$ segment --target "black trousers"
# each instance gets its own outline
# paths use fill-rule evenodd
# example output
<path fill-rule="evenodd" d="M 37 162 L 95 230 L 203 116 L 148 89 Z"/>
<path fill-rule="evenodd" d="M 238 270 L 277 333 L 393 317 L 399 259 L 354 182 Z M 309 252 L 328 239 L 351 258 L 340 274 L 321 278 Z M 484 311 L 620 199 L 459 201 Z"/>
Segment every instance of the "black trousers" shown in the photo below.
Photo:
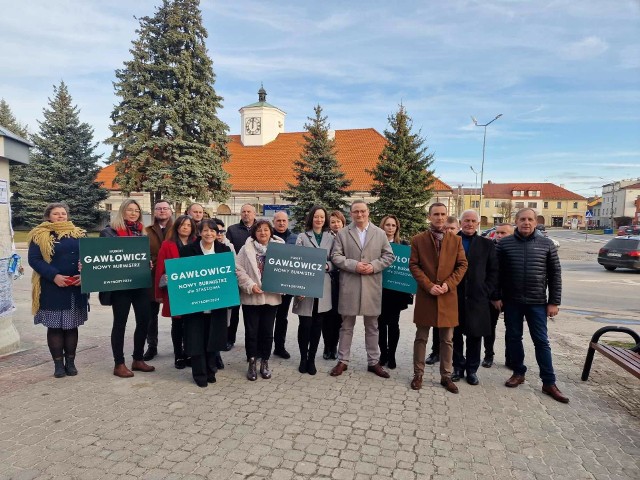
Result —
<path fill-rule="evenodd" d="M 454 369 L 465 370 L 467 374 L 472 373 L 476 373 L 480 365 L 480 359 L 482 336 L 475 336 L 463 335 L 462 328 L 458 327 L 454 327 L 453 344 L 453 365 Z M 466 336 L 466 359 L 465 356 L 465 338 Z"/>
<path fill-rule="evenodd" d="M 298 339 L 298 343 L 301 356 L 301 359 L 314 359 L 316 355 L 321 335 L 324 313 L 318 313 L 318 299 L 315 299 L 312 312 L 312 316 L 299 316 Z"/>
<path fill-rule="evenodd" d="M 245 328 L 245 346 L 247 358 L 255 358 L 259 357 L 263 360 L 269 360 L 273 343 L 273 333 L 277 306 L 267 305 L 242 305 Z"/>
<path fill-rule="evenodd" d="M 227 339 L 228 343 L 235 344 L 236 340 L 237 331 L 239 323 L 239 318 L 240 306 L 236 306 L 231 308 L 230 322 L 229 321 L 228 334 Z"/>
<path fill-rule="evenodd" d="M 274 344 L 275 350 L 281 350 L 285 348 L 286 336 L 288 325 L 288 315 L 290 306 L 293 296 L 291 295 L 282 295 L 282 303 L 278 306 L 275 320 L 274 337 Z"/>
<path fill-rule="evenodd" d="M 440 339 L 439 330 L 437 327 L 433 327 L 432 330 L 432 354 L 437 355 L 441 354 L 440 353 Z"/>
<path fill-rule="evenodd" d="M 401 311 L 399 308 L 387 307 L 383 304 L 381 314 L 378 319 L 379 337 L 378 341 L 381 353 L 380 355 L 388 358 L 395 357 L 395 354 L 400 336 L 400 332 L 399 323 Z"/>
<path fill-rule="evenodd" d="M 483 337 L 484 341 L 484 354 L 485 358 L 493 359 L 495 355 L 494 349 L 496 328 L 500 312 L 491 305 L 490 307 L 491 327 L 491 334 Z"/>
<path fill-rule="evenodd" d="M 172 317 L 171 331 L 171 335 L 173 347 L 174 355 L 177 358 L 184 358 L 184 322 L 183 318 Z"/>
<path fill-rule="evenodd" d="M 339 338 L 339 333 L 342 323 L 342 318 L 338 311 L 337 305 L 328 312 L 324 313 L 322 324 L 322 335 L 324 343 L 324 353 L 337 353 Z"/>
<path fill-rule="evenodd" d="M 151 347 L 157 348 L 158 344 L 158 326 L 160 307 L 160 303 L 152 300 L 150 303 L 150 317 L 147 336 L 147 344 Z"/>
<path fill-rule="evenodd" d="M 133 360 L 143 360 L 144 348 L 150 316 L 150 304 L 148 294 L 148 289 L 142 288 L 140 289 L 131 289 L 127 290 L 113 291 L 111 295 L 113 318 L 113 323 L 111 335 L 111 342 L 115 365 L 117 365 L 125 363 L 124 352 L 124 340 L 127 321 L 131 307 L 133 307 L 136 325 L 134 333 L 134 339 Z"/>

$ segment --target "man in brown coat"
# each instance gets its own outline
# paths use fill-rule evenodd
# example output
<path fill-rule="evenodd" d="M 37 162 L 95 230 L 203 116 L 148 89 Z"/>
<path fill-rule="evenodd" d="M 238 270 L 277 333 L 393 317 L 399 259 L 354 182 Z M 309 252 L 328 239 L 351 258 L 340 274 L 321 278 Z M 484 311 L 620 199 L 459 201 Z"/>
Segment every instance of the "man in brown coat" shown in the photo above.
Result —
<path fill-rule="evenodd" d="M 155 280 L 155 274 L 156 262 L 159 250 L 167 232 L 173 223 L 172 216 L 173 213 L 171 205 L 168 201 L 162 200 L 154 204 L 154 219 L 153 224 L 146 227 L 145 232 L 149 239 L 152 265 L 151 278 Z M 158 318 L 160 307 L 160 303 L 156 301 L 154 288 L 152 285 L 151 290 L 151 318 L 149 322 L 147 337 L 148 348 L 144 354 L 143 359 L 147 361 L 152 359 L 157 355 L 158 335 Z"/>
<path fill-rule="evenodd" d="M 445 223 L 447 216 L 447 207 L 440 202 L 430 205 L 429 210 L 430 229 L 413 237 L 411 244 L 410 270 L 418 285 L 414 313 L 414 322 L 417 328 L 414 344 L 414 377 L 411 383 L 411 389 L 418 390 L 422 387 L 427 342 L 430 327 L 438 327 L 440 336 L 440 365 L 441 383 L 450 393 L 458 393 L 458 389 L 451 379 L 453 348 L 452 340 L 454 327 L 458 325 L 458 311 L 457 288 L 467 269 L 467 262 L 460 237 L 445 230 Z"/>

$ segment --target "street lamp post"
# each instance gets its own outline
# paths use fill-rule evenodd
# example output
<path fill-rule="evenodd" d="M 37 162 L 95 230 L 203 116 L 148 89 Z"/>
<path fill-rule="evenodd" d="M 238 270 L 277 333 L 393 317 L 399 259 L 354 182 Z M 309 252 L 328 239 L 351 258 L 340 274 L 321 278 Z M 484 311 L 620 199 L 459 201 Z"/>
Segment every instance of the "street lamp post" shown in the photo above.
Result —
<path fill-rule="evenodd" d="M 503 115 L 499 114 L 493 119 L 485 124 L 478 124 L 477 120 L 472 116 L 472 120 L 477 127 L 484 127 L 483 147 L 482 156 L 482 162 L 480 174 L 481 175 L 480 182 L 480 200 L 479 209 L 480 225 L 481 227 L 482 215 L 483 187 L 483 177 L 485 157 L 486 136 L 487 126 L 495 121 Z"/>
<path fill-rule="evenodd" d="M 474 193 L 474 197 L 478 189 L 478 174 L 479 172 L 475 170 L 473 166 L 470 166 L 470 168 L 475 175 L 475 180 Z M 473 196 L 472 197 L 473 199 Z"/>

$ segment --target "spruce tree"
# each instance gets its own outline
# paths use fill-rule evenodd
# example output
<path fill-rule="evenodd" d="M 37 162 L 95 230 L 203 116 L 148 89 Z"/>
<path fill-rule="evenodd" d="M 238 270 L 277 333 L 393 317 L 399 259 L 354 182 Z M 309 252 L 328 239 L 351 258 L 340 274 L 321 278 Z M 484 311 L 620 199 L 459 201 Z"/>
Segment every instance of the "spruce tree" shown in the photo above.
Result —
<path fill-rule="evenodd" d="M 100 168 L 97 163 L 101 156 L 94 154 L 98 144 L 93 142 L 93 130 L 89 124 L 80 122 L 78 108 L 72 104 L 72 99 L 64 82 L 58 87 L 54 87 L 54 95 L 49 100 L 49 108 L 43 109 L 44 121 L 39 122 L 39 132 L 31 136 L 31 140 L 34 144 L 30 159 L 30 164 L 20 185 L 24 210 L 25 223 L 29 226 L 34 226 L 41 222 L 44 209 L 49 202 L 65 202 L 69 207 L 71 220 L 77 225 L 86 228 L 93 228 L 99 222 L 101 214 L 97 207 L 100 202 L 108 197 L 108 192 L 95 180 Z"/>
<path fill-rule="evenodd" d="M 125 62 L 123 68 L 116 71 L 115 93 L 121 99 L 112 112 L 112 137 L 106 141 L 114 146 L 108 162 L 116 164 L 116 180 L 125 194 L 135 191 L 149 191 L 152 204 L 164 197 L 181 201 L 190 199 L 223 201 L 230 195 L 228 175 L 223 169 L 223 163 L 228 161 L 227 138 L 228 126 L 216 116 L 222 100 L 214 90 L 215 74 L 205 44 L 207 32 L 203 25 L 198 0 L 165 0 L 152 17 L 142 17 L 131 49 L 132 59 Z"/>
<path fill-rule="evenodd" d="M 404 106 L 400 105 L 396 113 L 388 117 L 390 128 L 384 132 L 387 143 L 380 155 L 376 167 L 372 170 L 367 170 L 373 177 L 371 195 L 379 198 L 371 205 L 372 217 L 377 224 L 386 214 L 393 214 L 398 217 L 401 227 L 401 236 L 407 239 L 425 229 L 427 225 L 425 208 L 432 196 L 434 178 L 434 172 L 430 168 L 434 160 L 434 153 L 427 153 L 428 147 L 424 146 L 425 140 L 417 133 L 412 133 L 412 120 L 408 115 Z"/>
<path fill-rule="evenodd" d="M 336 156 L 335 140 L 329 138 L 329 130 L 330 126 L 327 122 L 327 116 L 323 117 L 321 105 L 317 105 L 314 109 L 315 117 L 308 117 L 309 122 L 304 125 L 306 132 L 303 137 L 305 141 L 300 158 L 294 162 L 296 184 L 288 184 L 288 190 L 284 192 L 283 198 L 293 203 L 292 212 L 292 217 L 297 222 L 296 230 L 301 231 L 304 227 L 304 221 L 307 214 L 314 205 L 321 205 L 329 211 L 334 210 L 343 210 L 347 204 L 346 200 L 351 194 L 346 190 L 351 183 L 340 168 Z"/>
<path fill-rule="evenodd" d="M 19 188 L 28 166 L 20 164 L 12 164 L 10 166 L 10 189 L 12 194 L 10 202 L 11 204 L 11 219 L 14 227 L 24 222 L 23 214 L 24 210 L 22 199 Z M 28 131 L 27 126 L 19 122 L 14 115 L 9 105 L 4 99 L 0 99 L 0 125 L 7 128 L 13 133 L 21 137 L 28 141 Z"/>

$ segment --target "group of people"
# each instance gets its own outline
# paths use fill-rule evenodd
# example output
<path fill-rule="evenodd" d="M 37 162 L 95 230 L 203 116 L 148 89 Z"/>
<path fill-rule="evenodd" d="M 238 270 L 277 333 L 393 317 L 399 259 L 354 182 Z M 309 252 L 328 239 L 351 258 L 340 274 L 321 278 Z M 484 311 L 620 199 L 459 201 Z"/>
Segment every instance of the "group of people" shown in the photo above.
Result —
<path fill-rule="evenodd" d="M 113 319 L 111 338 L 115 375 L 124 378 L 156 369 L 147 363 L 158 354 L 158 316 L 170 317 L 175 368 L 191 366 L 194 382 L 202 388 L 216 381 L 217 370 L 225 367 L 220 351 L 230 351 L 236 343 L 240 307 L 243 312 L 248 380 L 272 377 L 269 361 L 272 352 L 284 359 L 292 357 L 285 347 L 289 310 L 300 317 L 297 335 L 300 356 L 299 373 L 317 374 L 316 359 L 321 336 L 324 340 L 323 359 L 338 361 L 329 374 L 338 376 L 348 369 L 356 317 L 363 316 L 368 370 L 385 379 L 395 367 L 401 311 L 414 301 L 413 295 L 382 287 L 382 272 L 395 261 L 391 243 L 402 243 L 398 217 L 387 214 L 378 227 L 370 222 L 368 205 L 361 200 L 351 203 L 349 225 L 342 212 L 315 206 L 308 212 L 303 231 L 297 235 L 290 230 L 286 211 L 277 212 L 271 221 L 257 218 L 253 205 L 242 205 L 240 222 L 226 228 L 220 219 L 206 218 L 202 205 L 195 203 L 173 221 L 172 205 L 164 200 L 154 204 L 154 223 L 144 228 L 140 204 L 131 198 L 124 201 L 101 237 L 149 237 L 153 287 L 99 293 L 101 303 L 112 307 Z M 545 393 L 562 402 L 569 401 L 556 387 L 546 327 L 547 316 L 557 315 L 561 288 L 559 259 L 551 241 L 536 234 L 536 212 L 528 208 L 517 212 L 515 233 L 509 224 L 498 227 L 499 244 L 478 235 L 479 219 L 475 210 L 465 211 L 459 220 L 447 216 L 446 205 L 437 202 L 429 207 L 430 229 L 412 238 L 409 268 L 417 283 L 414 315 L 415 331 L 412 390 L 422 388 L 428 335 L 432 329 L 434 350 L 426 360 L 427 365 L 440 361 L 441 384 L 451 393 L 459 392 L 455 382 L 466 376 L 467 383 L 477 386 L 482 338 L 485 342 L 484 367 L 493 365 L 493 346 L 498 315 L 504 310 L 506 326 L 506 360 L 514 373 L 505 385 L 513 388 L 524 382 L 523 320 L 528 320 Z M 33 269 L 33 310 L 36 322 L 49 327 L 47 336 L 57 377 L 78 374 L 74 362 L 79 326 L 87 320 L 87 296 L 80 292 L 79 239 L 86 234 L 70 222 L 66 205 L 59 203 L 48 205 L 43 222 L 29 234 L 29 262 Z M 242 306 L 173 317 L 167 292 L 166 259 L 233 252 Z M 327 252 L 322 298 L 298 297 L 262 290 L 262 277 L 267 250 L 273 242 L 323 249 Z M 133 359 L 130 370 L 124 362 L 124 335 L 131 306 L 135 316 Z"/>

